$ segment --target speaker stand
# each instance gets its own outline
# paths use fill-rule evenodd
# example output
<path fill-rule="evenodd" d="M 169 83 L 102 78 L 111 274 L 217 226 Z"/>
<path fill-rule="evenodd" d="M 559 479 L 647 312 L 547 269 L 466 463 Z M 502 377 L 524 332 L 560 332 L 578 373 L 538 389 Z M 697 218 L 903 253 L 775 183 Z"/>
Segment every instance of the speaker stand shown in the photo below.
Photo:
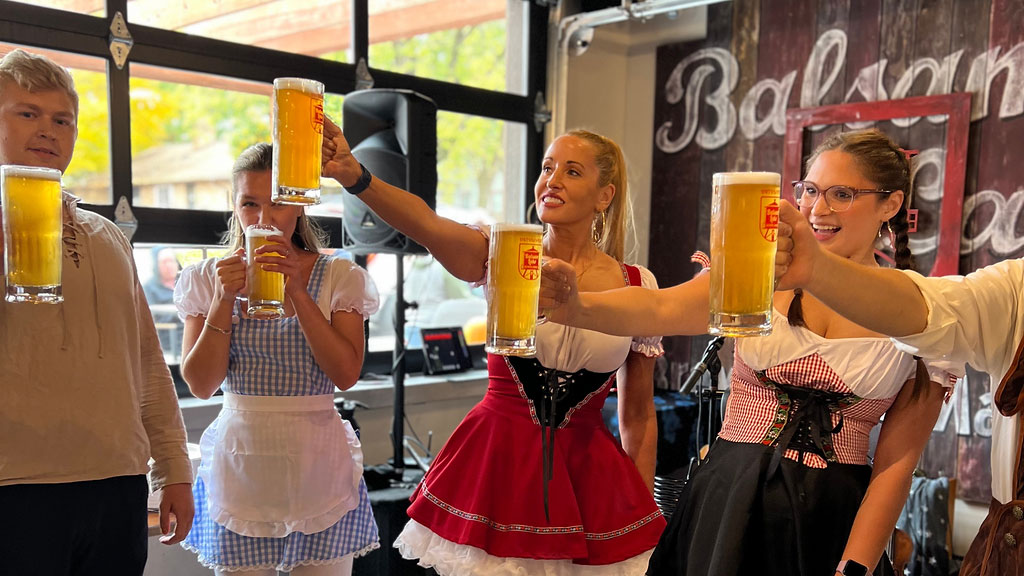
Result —
<path fill-rule="evenodd" d="M 406 367 L 405 362 L 405 336 L 406 310 L 410 305 L 404 300 L 404 254 L 396 254 L 396 278 L 394 324 L 395 339 L 393 353 L 392 377 L 394 386 L 393 415 L 391 438 L 393 449 L 393 458 L 391 462 L 391 480 L 392 484 L 403 482 L 405 467 L 403 439 L 404 441 L 404 384 Z"/>

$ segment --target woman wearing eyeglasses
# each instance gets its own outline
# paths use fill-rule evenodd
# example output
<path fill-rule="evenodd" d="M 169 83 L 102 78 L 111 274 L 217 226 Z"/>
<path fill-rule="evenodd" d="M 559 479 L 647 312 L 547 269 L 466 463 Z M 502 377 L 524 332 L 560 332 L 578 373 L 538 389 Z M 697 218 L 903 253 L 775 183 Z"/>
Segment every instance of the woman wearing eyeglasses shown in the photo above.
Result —
<path fill-rule="evenodd" d="M 686 486 L 679 505 L 650 562 L 648 574 L 757 575 L 892 574 L 892 567 L 882 554 L 908 493 L 911 477 L 952 380 L 942 365 L 923 362 L 897 349 L 890 340 L 848 321 L 800 290 L 775 293 L 772 335 L 737 340 L 730 395 L 721 431 L 708 456 Z M 883 237 L 890 236 L 898 268 L 913 267 L 908 243 L 906 198 L 911 187 L 909 159 L 887 136 L 876 130 L 838 134 L 828 139 L 811 155 L 805 180 L 794 183 L 794 194 L 819 243 L 832 253 L 868 266 L 876 266 L 875 245 Z M 551 321 L 622 335 L 699 334 L 708 330 L 708 274 L 701 274 L 687 283 L 660 290 L 632 288 L 600 293 L 578 294 L 570 266 L 553 260 L 545 269 L 541 303 Z M 869 432 L 886 414 L 871 467 L 868 456 Z"/>

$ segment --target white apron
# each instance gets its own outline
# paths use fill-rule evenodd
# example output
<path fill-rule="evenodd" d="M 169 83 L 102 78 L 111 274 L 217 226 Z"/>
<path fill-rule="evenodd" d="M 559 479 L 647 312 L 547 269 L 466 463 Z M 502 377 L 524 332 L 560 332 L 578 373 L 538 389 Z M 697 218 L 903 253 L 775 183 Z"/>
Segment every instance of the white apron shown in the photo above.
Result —
<path fill-rule="evenodd" d="M 359 504 L 359 483 L 363 471 L 361 446 L 350 424 L 341 418 L 334 406 L 332 394 L 309 396 L 259 396 L 225 393 L 223 407 L 217 418 L 205 431 L 200 442 L 202 461 L 198 473 L 206 484 L 211 518 L 233 532 L 251 537 L 283 537 L 292 532 L 317 533 L 332 526 Z"/>

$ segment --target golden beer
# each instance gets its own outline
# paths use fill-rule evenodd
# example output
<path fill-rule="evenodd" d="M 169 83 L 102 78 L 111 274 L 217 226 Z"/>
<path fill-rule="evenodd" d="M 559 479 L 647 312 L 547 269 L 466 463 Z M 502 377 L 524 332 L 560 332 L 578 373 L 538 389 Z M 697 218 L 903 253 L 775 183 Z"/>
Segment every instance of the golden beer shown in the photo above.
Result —
<path fill-rule="evenodd" d="M 488 306 L 485 350 L 490 353 L 517 356 L 532 356 L 536 354 L 535 335 L 537 321 L 542 249 L 542 227 L 538 225 L 496 224 L 491 229 L 487 282 Z"/>
<path fill-rule="evenodd" d="M 273 107 L 274 113 L 273 140 L 272 201 L 277 203 L 307 205 L 319 203 L 324 115 L 323 109 L 324 87 L 322 83 L 312 80 L 296 78 L 279 78 L 274 81 Z"/>
<path fill-rule="evenodd" d="M 271 226 L 254 225 L 248 227 L 245 232 L 246 245 L 248 303 L 247 312 L 250 317 L 261 319 L 276 319 L 284 316 L 284 291 L 285 279 L 283 273 L 264 270 L 261 264 L 254 261 L 258 256 L 255 251 L 260 247 L 266 244 L 271 244 L 270 237 L 280 235 L 280 231 Z M 274 255 L 269 253 L 262 255 Z"/>
<path fill-rule="evenodd" d="M 774 290 L 774 272 L 781 177 L 778 173 L 751 172 L 747 173 L 715 173 L 713 179 L 710 252 L 711 259 L 709 335 L 742 336 L 766 335 L 771 333 L 772 298 Z"/>
<path fill-rule="evenodd" d="M 61 289 L 62 257 L 62 200 L 61 171 L 53 169 L 7 165 L 0 167 L 0 200 L 2 208 L 6 286 L 5 299 L 9 302 L 56 303 L 63 300 Z"/>

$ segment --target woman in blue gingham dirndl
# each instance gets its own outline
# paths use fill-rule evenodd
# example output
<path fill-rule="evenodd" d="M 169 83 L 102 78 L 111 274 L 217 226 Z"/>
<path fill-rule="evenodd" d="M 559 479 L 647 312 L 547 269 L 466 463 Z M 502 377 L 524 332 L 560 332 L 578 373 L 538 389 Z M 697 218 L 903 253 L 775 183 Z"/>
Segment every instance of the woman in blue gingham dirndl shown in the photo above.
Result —
<path fill-rule="evenodd" d="M 340 418 L 333 404 L 334 385 L 316 362 L 296 315 L 271 321 L 246 318 L 236 302 L 231 333 L 227 376 L 220 388 L 225 392 L 223 410 L 201 437 L 202 463 L 193 489 L 196 512 L 193 529 L 182 545 L 198 554 L 201 563 L 220 572 L 271 570 L 289 571 L 299 566 L 323 566 L 345 562 L 378 547 L 378 535 L 362 477 L 361 446 L 349 423 Z M 347 310 L 369 315 L 378 307 L 377 293 L 365 271 L 350 262 L 318 255 L 306 289 L 329 318 L 332 311 Z M 181 317 L 207 315 L 216 280 L 215 260 L 210 259 L 184 270 L 177 286 L 176 299 Z"/>

